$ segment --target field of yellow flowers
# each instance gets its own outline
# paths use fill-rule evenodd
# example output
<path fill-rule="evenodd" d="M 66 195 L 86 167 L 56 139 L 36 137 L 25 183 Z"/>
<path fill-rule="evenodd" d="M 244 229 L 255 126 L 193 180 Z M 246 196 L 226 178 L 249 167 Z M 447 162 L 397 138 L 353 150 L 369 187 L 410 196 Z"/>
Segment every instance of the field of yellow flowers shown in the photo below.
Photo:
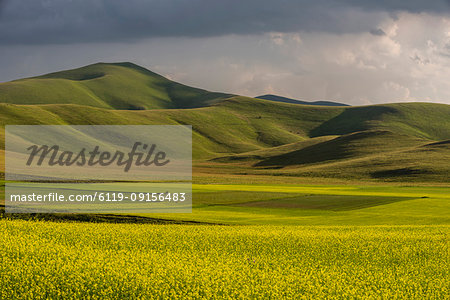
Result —
<path fill-rule="evenodd" d="M 97 298 L 119 299 L 150 298 L 196 299 L 201 298 L 235 298 L 239 299 L 260 298 L 280 299 L 285 298 L 390 298 L 443 299 L 449 296 L 449 226 L 384 226 L 362 227 L 245 226 L 183 225 L 63 223 L 36 221 L 10 220 L 0 220 L 0 299 Z"/>

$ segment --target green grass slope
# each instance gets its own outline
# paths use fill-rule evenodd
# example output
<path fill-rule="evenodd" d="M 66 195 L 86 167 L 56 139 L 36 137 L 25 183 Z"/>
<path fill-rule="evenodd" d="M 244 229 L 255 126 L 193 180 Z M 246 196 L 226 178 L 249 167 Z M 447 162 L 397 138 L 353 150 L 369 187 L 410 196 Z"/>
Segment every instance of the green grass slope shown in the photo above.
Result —
<path fill-rule="evenodd" d="M 300 164 L 310 164 L 342 159 L 363 157 L 371 154 L 392 151 L 396 151 L 413 146 L 425 144 L 426 140 L 408 136 L 404 136 L 387 131 L 379 130 L 363 131 L 340 136 L 330 140 L 328 140 L 308 146 L 302 146 L 300 149 L 278 155 L 267 157 L 257 164 L 259 166 L 284 166 Z"/>
<path fill-rule="evenodd" d="M 330 119 L 311 131 L 311 136 L 319 136 L 332 134 L 337 135 L 352 133 L 352 132 L 373 129 L 384 129 L 408 135 L 438 140 L 448 139 L 450 134 L 450 105 L 430 103 L 396 103 L 394 104 L 389 104 L 355 107 L 348 107 L 340 114 Z"/>
<path fill-rule="evenodd" d="M 193 109 L 144 110 L 140 111 L 122 110 L 112 110 L 76 105 L 24 105 L 0 104 L 0 125 L 15 124 L 113 124 L 121 125 L 170 124 L 193 124 L 193 156 L 198 166 L 205 168 L 207 173 L 216 173 L 341 178 L 379 180 L 417 180 L 443 182 L 449 179 L 450 169 L 450 147 L 446 140 L 450 138 L 449 119 L 440 117 L 447 107 L 433 104 L 403 104 L 396 109 L 396 113 L 364 120 L 365 130 L 342 135 L 330 135 L 334 130 L 325 131 L 323 124 L 329 123 L 352 108 L 341 108 L 293 105 L 241 97 L 234 97 L 213 106 Z M 422 122 L 404 116 L 422 106 L 430 113 L 436 116 L 434 121 Z M 310 138 L 319 127 L 325 135 L 315 138 Z M 357 126 L 362 118 L 354 118 L 354 130 L 361 129 Z M 374 110 L 378 110 L 380 106 L 373 106 Z M 370 110 L 370 106 L 363 109 Z"/>
<path fill-rule="evenodd" d="M 110 109 L 129 109 L 133 110 L 167 108 L 187 108 L 207 106 L 229 96 L 221 93 L 213 93 L 200 89 L 189 87 L 169 80 L 144 68 L 131 63 L 99 63 L 72 70 L 58 72 L 36 77 L 17 80 L 0 84 L 0 102 L 20 104 L 78 104 Z"/>
<path fill-rule="evenodd" d="M 269 94 L 264 95 L 255 97 L 257 99 L 261 99 L 279 102 L 295 104 L 311 105 L 328 106 L 349 106 L 349 105 L 341 103 L 329 101 L 305 101 L 293 99 L 275 95 Z"/>
<path fill-rule="evenodd" d="M 350 156 L 361 150 L 364 154 L 363 146 L 372 143 L 375 137 L 381 138 L 386 137 L 390 142 L 386 147 L 400 147 L 404 142 L 398 140 L 397 135 L 402 138 L 406 136 L 412 141 L 423 140 L 423 144 L 450 139 L 450 117 L 450 106 L 434 104 L 418 104 L 386 105 L 396 107 L 395 112 L 388 115 L 376 114 L 371 115 L 365 114 L 366 118 L 358 115 L 348 122 L 346 130 L 356 132 L 369 129 L 371 133 L 351 135 L 336 138 L 336 132 L 342 132 L 329 124 L 350 110 L 353 115 L 355 107 L 343 108 L 293 105 L 242 97 L 233 97 L 213 106 L 193 109 L 145 110 L 141 111 L 125 110 L 112 110 L 76 105 L 24 105 L 0 104 L 0 125 L 13 124 L 187 124 L 193 125 L 195 147 L 197 147 L 195 158 L 209 158 L 261 150 L 271 152 L 273 147 L 308 141 L 320 130 L 323 136 L 334 135 L 335 139 L 321 144 L 321 148 L 330 145 L 330 155 L 339 154 L 338 144 L 344 147 L 357 149 L 349 154 Z M 425 108 L 429 114 L 429 120 L 421 121 L 408 116 L 412 111 L 417 114 Z M 280 151 L 293 152 L 295 147 L 287 146 L 273 149 L 281 155 Z M 372 145 L 371 151 L 379 150 L 387 140 L 381 140 Z M 362 111 L 379 111 L 379 106 L 368 106 Z"/>
<path fill-rule="evenodd" d="M 442 147 L 431 149 L 425 145 L 411 146 L 405 146 L 399 149 L 392 148 L 391 150 L 369 152 L 363 156 L 351 156 L 344 159 L 336 159 L 314 164 L 292 165 L 279 170 L 264 170 L 267 174 L 271 174 L 295 176 L 303 176 L 333 178 L 359 180 L 372 180 L 394 182 L 433 182 L 450 183 L 450 146 Z"/>

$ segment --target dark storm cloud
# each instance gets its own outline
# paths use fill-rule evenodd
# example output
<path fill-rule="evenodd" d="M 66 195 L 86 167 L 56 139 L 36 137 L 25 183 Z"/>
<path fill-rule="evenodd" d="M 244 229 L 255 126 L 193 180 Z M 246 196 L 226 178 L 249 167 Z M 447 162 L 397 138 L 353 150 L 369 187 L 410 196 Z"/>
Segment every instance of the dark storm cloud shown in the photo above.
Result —
<path fill-rule="evenodd" d="M 386 34 L 382 29 L 378 28 L 376 29 L 372 29 L 369 31 L 372 35 L 379 36 L 385 36 Z"/>
<path fill-rule="evenodd" d="M 289 32 L 302 30 L 338 33 L 367 32 L 376 27 L 380 19 L 380 13 L 394 14 L 399 11 L 445 13 L 449 12 L 449 0 L 421 1 L 417 0 L 403 1 L 318 0 L 314 1 L 296 0 L 129 0 L 15 0 L 6 2 L 0 15 L 0 44 L 37 44 L 123 41 L 154 37 L 198 37 L 217 36 L 227 34 L 254 34 L 272 31 Z"/>
<path fill-rule="evenodd" d="M 407 11 L 412 13 L 431 12 L 448 12 L 450 8 L 450 0 L 364 0 L 345 0 L 345 2 L 351 5 L 358 6 L 366 10 L 374 10 L 372 9 L 387 11 Z"/>
<path fill-rule="evenodd" d="M 1 14 L 1 13 L 6 2 L 5 0 L 0 0 L 0 16 Z"/>

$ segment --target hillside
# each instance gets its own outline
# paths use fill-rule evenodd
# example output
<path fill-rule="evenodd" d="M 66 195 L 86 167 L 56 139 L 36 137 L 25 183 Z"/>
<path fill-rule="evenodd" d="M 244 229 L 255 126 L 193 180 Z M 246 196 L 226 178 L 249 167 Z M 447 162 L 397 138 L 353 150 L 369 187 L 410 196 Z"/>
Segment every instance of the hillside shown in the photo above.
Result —
<path fill-rule="evenodd" d="M 98 63 L 72 70 L 58 72 L 36 77 L 17 80 L 0 84 L 0 102 L 20 104 L 74 104 L 91 106 L 110 109 L 125 109 L 129 110 L 175 108 L 187 108 L 207 106 L 229 96 L 222 93 L 213 93 L 200 89 L 190 87 L 174 82 L 146 69 L 131 63 Z"/>
<path fill-rule="evenodd" d="M 349 105 L 341 103 L 329 101 L 310 101 L 312 102 L 306 101 L 298 100 L 280 96 L 269 94 L 265 95 L 254 97 L 257 99 L 261 99 L 273 101 L 278 102 L 288 103 L 295 104 L 311 105 L 326 106 L 349 106 Z"/>
<path fill-rule="evenodd" d="M 354 132 L 346 134 L 337 134 L 323 125 L 332 122 L 353 108 L 318 107 L 283 104 L 240 97 L 235 97 L 215 106 L 195 109 L 179 109 L 132 111 L 126 110 L 111 110 L 75 105 L 22 105 L 0 104 L 0 115 L 1 125 L 14 124 L 193 124 L 193 155 L 195 160 L 196 172 L 207 174 L 225 173 L 230 174 L 277 175 L 307 177 L 354 178 L 376 180 L 430 180 L 442 182 L 449 179 L 450 145 L 444 141 L 450 138 L 450 119 L 446 118 L 449 106 L 430 104 L 418 104 L 386 105 L 382 107 L 395 108 L 395 114 L 375 114 L 363 122 L 356 117 L 353 121 Z M 434 123 L 422 122 L 404 117 L 414 113 L 419 113 L 425 108 L 429 112 L 434 111 Z M 319 127 L 322 131 L 322 136 L 314 137 Z M 361 130 L 361 126 L 365 126 L 365 130 Z M 371 109 L 379 110 L 376 106 Z"/>

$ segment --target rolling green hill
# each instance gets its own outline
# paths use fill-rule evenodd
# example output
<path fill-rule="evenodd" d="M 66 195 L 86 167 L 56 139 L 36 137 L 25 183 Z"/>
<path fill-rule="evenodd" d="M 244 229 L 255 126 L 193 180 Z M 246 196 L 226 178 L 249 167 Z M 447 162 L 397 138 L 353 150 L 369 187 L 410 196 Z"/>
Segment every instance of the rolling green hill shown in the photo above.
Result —
<path fill-rule="evenodd" d="M 78 104 L 110 109 L 127 109 L 131 110 L 171 108 L 188 108 L 206 106 L 229 96 L 221 93 L 213 93 L 203 90 L 186 86 L 169 80 L 144 68 L 131 63 L 99 63 L 72 70 L 58 72 L 36 77 L 23 79 L 0 84 L 0 102 L 20 104 Z"/>
<path fill-rule="evenodd" d="M 193 125 L 193 155 L 195 162 L 195 172 L 212 176 L 216 174 L 239 174 L 325 178 L 409 181 L 414 180 L 445 182 L 449 180 L 450 168 L 450 105 L 423 103 L 401 103 L 354 107 L 350 106 L 320 106 L 292 104 L 210 92 L 181 85 L 145 69 L 129 63 L 97 64 L 78 69 L 0 84 L 0 125 L 19 124 L 187 124 Z"/>
<path fill-rule="evenodd" d="M 296 104 L 310 105 L 329 106 L 349 106 L 346 104 L 329 101 L 312 101 L 312 102 L 293 99 L 275 95 L 269 94 L 265 95 L 254 97 L 257 99 L 271 100 L 272 101 L 287 103 Z"/>

